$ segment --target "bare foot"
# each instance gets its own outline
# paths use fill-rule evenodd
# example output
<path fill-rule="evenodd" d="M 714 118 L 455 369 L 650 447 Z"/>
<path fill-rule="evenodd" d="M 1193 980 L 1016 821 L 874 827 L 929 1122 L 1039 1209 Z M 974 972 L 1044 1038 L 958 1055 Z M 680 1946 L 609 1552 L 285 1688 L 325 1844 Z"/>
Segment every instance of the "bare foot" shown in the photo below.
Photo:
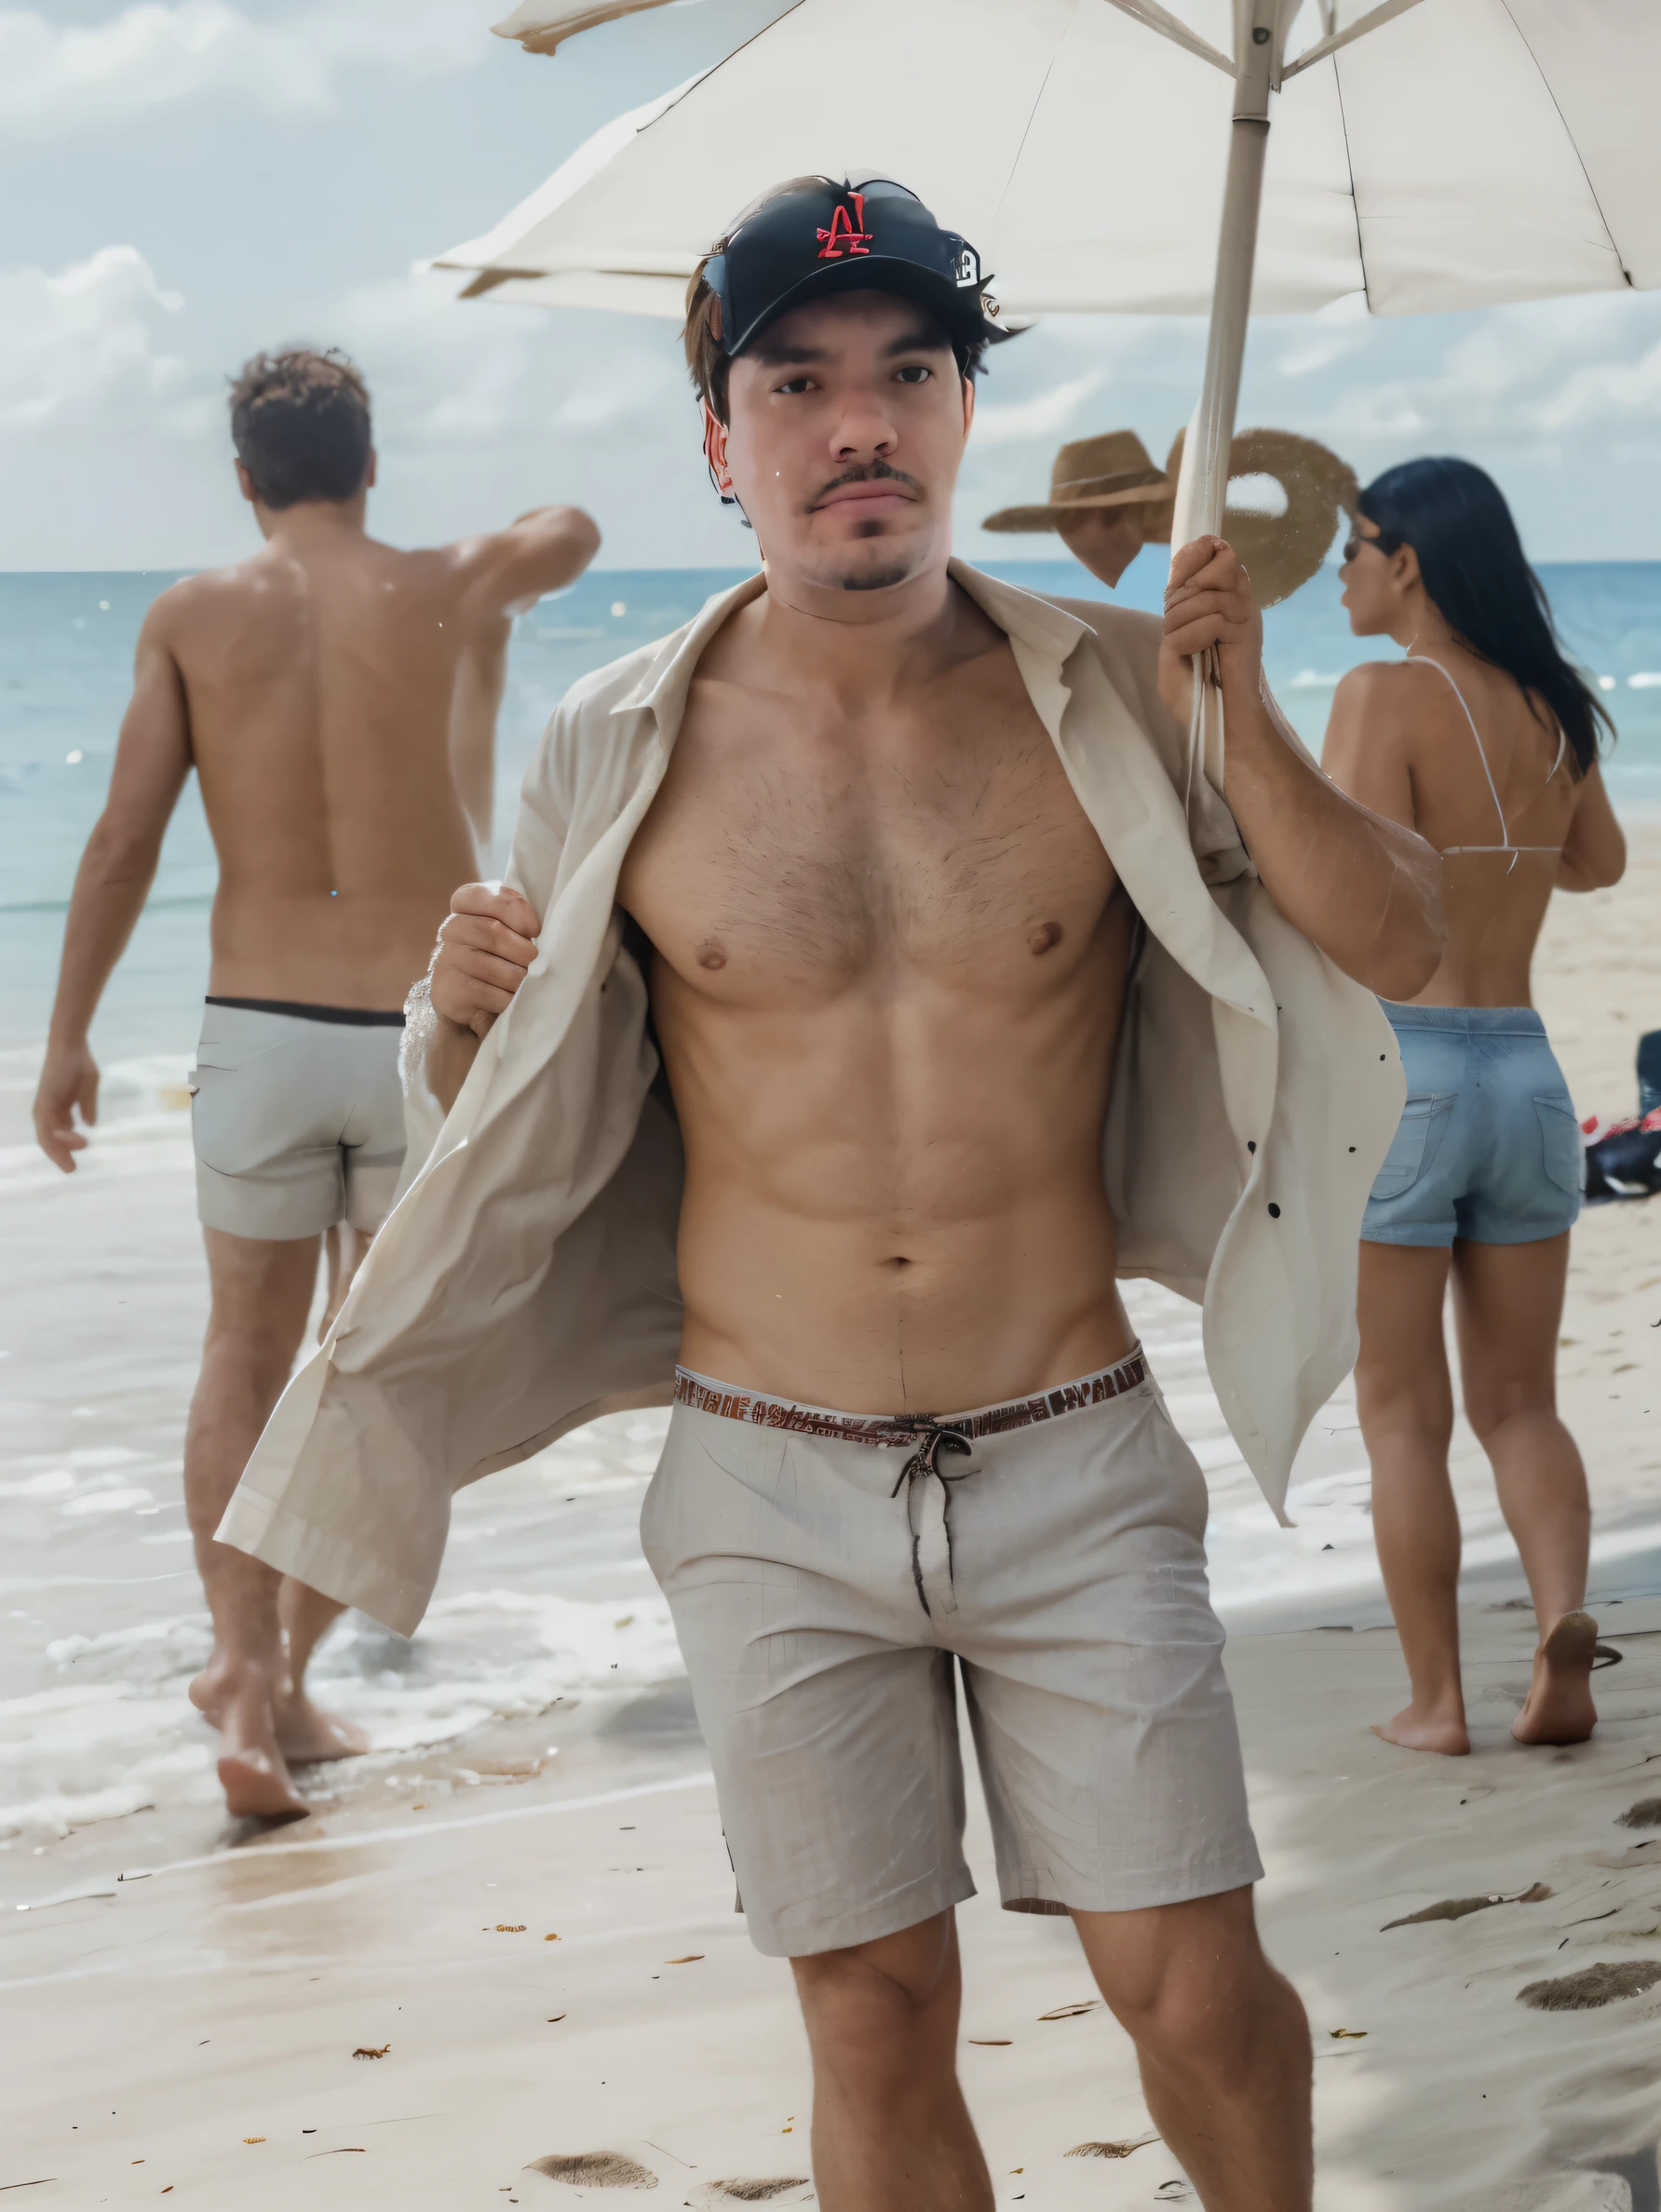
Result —
<path fill-rule="evenodd" d="M 293 1763 L 328 1761 L 362 1755 L 369 1747 L 369 1736 L 356 1726 L 317 1707 L 302 1693 L 277 1702 L 274 1710 L 276 1741 L 283 1755 Z"/>
<path fill-rule="evenodd" d="M 216 1661 L 190 1684 L 190 1699 L 221 1733 L 221 1747 L 217 1772 L 229 1811 L 236 1816 L 281 1817 L 305 1814 L 310 1810 L 293 1784 L 274 1733 L 269 1681 L 263 1670 L 250 1666 L 236 1670 Z"/>
<path fill-rule="evenodd" d="M 237 1817 L 277 1818 L 306 1815 L 311 1809 L 294 1787 L 280 1756 L 246 1747 L 236 1751 L 222 1753 L 217 1762 L 218 1779 L 225 1796 L 227 1811 Z"/>
<path fill-rule="evenodd" d="M 1423 1714 L 1411 1705 L 1384 1724 L 1371 1724 L 1371 1732 L 1383 1740 L 1408 1748 L 1451 1756 L 1467 1755 L 1471 1748 L 1463 1712 Z"/>
<path fill-rule="evenodd" d="M 1525 1745 L 1567 1745 L 1587 1740 L 1596 1726 L 1597 1715 L 1589 1686 L 1598 1631 L 1594 1619 L 1584 1612 L 1573 1612 L 1560 1617 L 1536 1650 L 1530 1693 L 1510 1732 L 1516 1740 Z"/>

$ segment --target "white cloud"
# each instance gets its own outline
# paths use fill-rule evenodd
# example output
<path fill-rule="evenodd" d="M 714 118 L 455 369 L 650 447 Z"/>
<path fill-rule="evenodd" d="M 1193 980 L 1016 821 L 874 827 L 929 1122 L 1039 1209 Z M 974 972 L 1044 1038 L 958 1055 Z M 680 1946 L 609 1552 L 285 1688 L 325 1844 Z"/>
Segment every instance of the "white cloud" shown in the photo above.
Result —
<path fill-rule="evenodd" d="M 1280 374 L 1290 378 L 1296 378 L 1327 370 L 1356 352 L 1362 342 L 1357 335 L 1319 332 L 1288 349 L 1277 364 Z"/>
<path fill-rule="evenodd" d="M 624 441 L 630 450 L 668 431 L 684 433 L 693 414 L 674 335 L 664 324 L 606 314 L 576 314 L 491 302 L 459 303 L 454 274 L 433 273 L 358 288 L 324 304 L 310 325 L 323 341 L 341 344 L 360 357 L 371 380 L 381 435 L 401 449 L 439 452 L 580 437 L 592 442 Z"/>
<path fill-rule="evenodd" d="M 133 246 L 114 244 L 54 275 L 34 267 L 0 273 L 0 427 L 35 437 L 59 431 L 106 431 L 145 424 L 172 435 L 194 435 L 200 416 L 185 359 L 166 346 L 168 322 L 183 306 L 180 295 L 161 288 L 144 257 Z"/>
<path fill-rule="evenodd" d="M 1109 381 L 1106 370 L 1095 370 L 1060 383 L 1023 400 L 1008 403 L 978 403 L 973 436 L 977 447 L 1026 441 L 1057 435 L 1067 428 L 1083 402 L 1102 388 Z"/>
<path fill-rule="evenodd" d="M 1635 362 L 1586 365 L 1574 371 L 1541 410 L 1541 424 L 1546 429 L 1641 423 L 1661 433 L 1661 346 L 1659 343 Z"/>
<path fill-rule="evenodd" d="M 465 67 L 482 60 L 489 48 L 478 10 L 464 0 L 329 0 L 264 24 L 224 0 L 144 0 L 95 25 L 60 26 L 36 10 L 0 9 L 0 122 L 15 136 L 39 140 L 89 132 L 199 95 L 240 99 L 276 114 L 324 113 L 335 105 L 335 80 L 344 68 L 361 63 L 418 74 Z"/>
<path fill-rule="evenodd" d="M 1661 299 L 1654 295 L 1615 295 L 1573 302 L 1534 303 L 1458 318 L 1450 333 L 1401 324 L 1375 323 L 1346 371 L 1326 378 L 1317 409 L 1291 425 L 1340 441 L 1385 439 L 1455 451 L 1477 444 L 1525 446 L 1539 459 L 1563 433 L 1661 431 Z M 1297 398 L 1306 409 L 1312 394 L 1301 391 Z M 1402 371 L 1380 375 L 1387 361 Z"/>

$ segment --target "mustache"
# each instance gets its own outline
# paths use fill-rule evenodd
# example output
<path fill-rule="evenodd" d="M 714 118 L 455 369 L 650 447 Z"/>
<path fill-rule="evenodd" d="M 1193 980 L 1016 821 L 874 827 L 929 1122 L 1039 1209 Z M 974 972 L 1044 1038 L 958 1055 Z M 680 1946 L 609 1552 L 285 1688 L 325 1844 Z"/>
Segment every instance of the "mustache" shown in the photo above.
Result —
<path fill-rule="evenodd" d="M 880 460 L 869 465 L 855 465 L 826 483 L 808 504 L 808 511 L 814 511 L 830 493 L 849 484 L 871 481 L 890 481 L 922 495 L 924 488 L 915 478 Z"/>

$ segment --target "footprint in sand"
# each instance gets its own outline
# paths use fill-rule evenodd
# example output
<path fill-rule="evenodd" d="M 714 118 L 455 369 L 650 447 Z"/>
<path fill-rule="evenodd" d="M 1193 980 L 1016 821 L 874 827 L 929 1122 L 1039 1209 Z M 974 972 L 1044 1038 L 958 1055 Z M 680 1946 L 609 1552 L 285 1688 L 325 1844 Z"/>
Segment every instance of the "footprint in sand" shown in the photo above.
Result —
<path fill-rule="evenodd" d="M 1548 1885 L 1537 1882 L 1527 1890 L 1509 1894 L 1489 1894 L 1479 1896 L 1446 1899 L 1384 1924 L 1381 1933 L 1398 1927 L 1439 1921 L 1454 1921 L 1496 1906 L 1514 1903 L 1530 1904 L 1545 1901 L 1554 1894 Z"/>
<path fill-rule="evenodd" d="M 609 2188 L 639 2191 L 655 2190 L 660 2185 L 656 2174 L 626 2154 L 604 2151 L 570 2154 L 550 2154 L 528 2163 L 524 2170 L 576 2188 Z"/>
<path fill-rule="evenodd" d="M 811 2191 L 811 2182 L 804 2177 L 737 2178 L 711 2181 L 699 2193 L 697 2203 L 711 2209 L 734 2204 L 792 2202 L 807 2201 L 803 2192 Z"/>
<path fill-rule="evenodd" d="M 1519 2001 L 1533 2008 L 1544 2010 L 1569 2010 L 1590 2009 L 1642 1994 L 1661 1983 L 1661 1959 L 1621 1962 L 1600 1962 L 1573 1975 L 1530 1983 L 1518 1992 Z"/>

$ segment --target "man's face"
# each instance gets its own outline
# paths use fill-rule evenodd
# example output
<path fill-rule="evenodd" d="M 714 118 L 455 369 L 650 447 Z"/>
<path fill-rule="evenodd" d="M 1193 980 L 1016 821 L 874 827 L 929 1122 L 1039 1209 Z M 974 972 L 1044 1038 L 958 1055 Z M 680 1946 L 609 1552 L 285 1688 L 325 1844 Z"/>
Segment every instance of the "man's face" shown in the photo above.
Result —
<path fill-rule="evenodd" d="M 859 291 L 807 303 L 778 318 L 731 366 L 727 427 L 707 415 L 707 451 L 722 489 L 733 492 L 755 530 L 771 573 L 820 588 L 844 591 L 885 590 L 945 562 L 950 551 L 951 501 L 973 410 L 972 387 L 961 377 L 946 336 L 926 312 L 891 294 Z"/>

